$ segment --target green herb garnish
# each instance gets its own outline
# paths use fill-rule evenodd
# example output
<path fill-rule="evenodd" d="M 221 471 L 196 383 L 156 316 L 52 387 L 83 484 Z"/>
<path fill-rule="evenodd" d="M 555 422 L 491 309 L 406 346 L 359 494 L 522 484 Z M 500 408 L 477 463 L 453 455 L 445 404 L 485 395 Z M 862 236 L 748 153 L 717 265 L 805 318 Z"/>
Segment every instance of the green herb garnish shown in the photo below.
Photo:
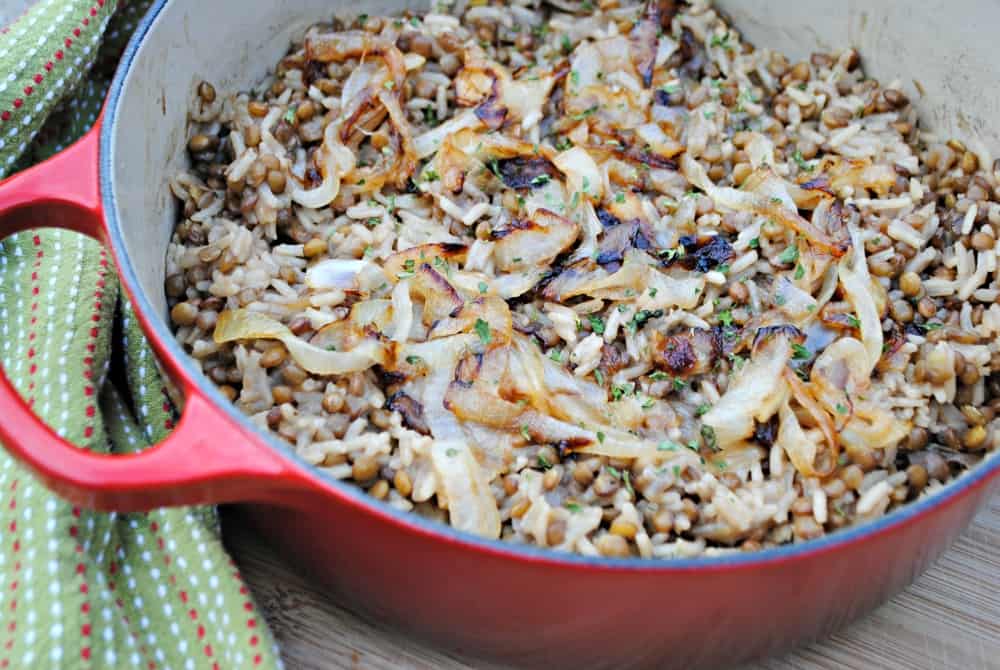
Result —
<path fill-rule="evenodd" d="M 792 157 L 795 162 L 801 171 L 811 172 L 814 168 L 814 166 L 804 159 L 800 151 L 796 150 Z"/>
<path fill-rule="evenodd" d="M 792 264 L 797 262 L 799 258 L 799 250 L 797 245 L 793 243 L 787 246 L 781 253 L 778 258 L 779 262 L 786 264 Z"/>
<path fill-rule="evenodd" d="M 489 324 L 481 318 L 477 318 L 474 328 L 479 338 L 483 344 L 489 344 L 492 339 L 492 336 Z"/>

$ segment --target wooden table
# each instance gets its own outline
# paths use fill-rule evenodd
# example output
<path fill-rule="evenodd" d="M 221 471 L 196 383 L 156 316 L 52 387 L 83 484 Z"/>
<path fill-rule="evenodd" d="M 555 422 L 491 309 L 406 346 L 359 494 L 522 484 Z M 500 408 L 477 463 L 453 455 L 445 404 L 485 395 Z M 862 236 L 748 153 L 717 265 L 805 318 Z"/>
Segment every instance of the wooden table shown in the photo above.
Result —
<path fill-rule="evenodd" d="M 883 668 L 892 670 L 953 669 L 970 670 L 1000 668 L 1000 494 L 981 512 L 960 540 L 908 590 L 861 621 L 823 641 L 747 667 L 741 670 L 797 670 L 857 668 Z M 398 668 L 421 668 L 451 670 L 498 668 L 476 660 L 450 656 L 378 624 L 366 621 L 327 600 L 320 588 L 306 580 L 234 518 L 226 518 L 225 536 L 280 644 L 289 670 L 386 670 Z"/>

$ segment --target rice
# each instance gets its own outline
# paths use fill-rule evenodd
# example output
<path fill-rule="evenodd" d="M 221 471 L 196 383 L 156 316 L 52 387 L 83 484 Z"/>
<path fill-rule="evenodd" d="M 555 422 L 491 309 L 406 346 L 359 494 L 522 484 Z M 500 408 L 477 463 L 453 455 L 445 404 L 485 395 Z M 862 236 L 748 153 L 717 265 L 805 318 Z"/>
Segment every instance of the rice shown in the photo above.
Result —
<path fill-rule="evenodd" d="M 182 212 L 168 250 L 166 290 L 178 339 L 227 397 L 321 471 L 354 484 L 392 505 L 479 535 L 587 555 L 657 557 L 715 555 L 814 539 L 931 494 L 975 465 L 1000 443 L 998 254 L 1000 171 L 984 151 L 924 133 L 898 82 L 885 87 L 863 75 L 857 52 L 818 53 L 794 65 L 779 53 L 749 45 L 704 1 L 664 14 L 659 4 L 615 3 L 599 9 L 521 1 L 510 4 L 456 3 L 455 13 L 338 19 L 311 28 L 254 90 L 223 96 L 203 81 L 192 99 L 189 168 L 168 182 Z"/>

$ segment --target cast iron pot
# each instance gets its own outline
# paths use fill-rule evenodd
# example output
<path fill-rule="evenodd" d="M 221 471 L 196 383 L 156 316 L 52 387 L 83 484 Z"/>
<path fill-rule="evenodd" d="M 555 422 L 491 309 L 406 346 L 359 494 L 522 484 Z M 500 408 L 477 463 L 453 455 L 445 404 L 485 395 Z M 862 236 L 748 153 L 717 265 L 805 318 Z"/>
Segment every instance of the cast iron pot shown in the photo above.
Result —
<path fill-rule="evenodd" d="M 880 604 L 907 585 L 952 542 L 1000 481 L 1000 457 L 994 456 L 944 490 L 877 521 L 802 544 L 744 555 L 692 560 L 611 560 L 569 556 L 477 538 L 396 510 L 310 468 L 283 443 L 254 428 L 199 372 L 170 334 L 163 286 L 165 249 L 177 217 L 166 179 L 185 162 L 186 109 L 194 84 L 205 78 L 224 93 L 249 87 L 284 53 L 291 35 L 344 6 L 327 0 L 160 0 L 139 26 L 114 80 L 101 122 L 86 137 L 53 159 L 0 184 L 0 232 L 6 234 L 42 225 L 73 229 L 95 237 L 111 248 L 125 289 L 165 369 L 186 398 L 181 419 L 169 438 L 147 451 L 129 456 L 99 456 L 67 444 L 34 415 L 5 377 L 0 376 L 0 441 L 53 489 L 79 504 L 105 510 L 132 511 L 167 505 L 237 502 L 264 536 L 329 587 L 331 596 L 358 610 L 431 639 L 435 644 L 528 666 L 616 668 L 634 666 L 693 668 L 728 664 L 774 652 L 830 632 Z M 1000 25 L 1000 6 L 974 2 L 883 3 L 852 13 L 854 4 L 804 0 L 735 2 L 721 2 L 750 39 L 804 58 L 816 47 L 859 46 L 869 73 L 888 81 L 899 76 L 915 100 L 914 78 L 927 93 L 918 103 L 928 128 L 988 150 L 1000 148 L 996 57 L 987 25 Z M 357 2 L 345 10 L 375 14 L 403 8 L 404 2 Z"/>

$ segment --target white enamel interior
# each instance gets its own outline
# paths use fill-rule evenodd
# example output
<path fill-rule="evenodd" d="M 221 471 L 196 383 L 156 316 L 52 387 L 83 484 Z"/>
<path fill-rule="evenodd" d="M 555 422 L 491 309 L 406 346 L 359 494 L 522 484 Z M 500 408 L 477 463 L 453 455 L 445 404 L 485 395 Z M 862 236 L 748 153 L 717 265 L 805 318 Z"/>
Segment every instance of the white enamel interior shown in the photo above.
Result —
<path fill-rule="evenodd" d="M 163 287 L 165 249 L 177 216 L 165 179 L 184 164 L 186 110 L 194 85 L 203 79 L 212 82 L 221 93 L 245 89 L 260 80 L 285 51 L 292 37 L 310 24 L 338 14 L 383 13 L 407 7 L 425 8 L 430 2 L 364 1 L 350 4 L 320 0 L 172 0 L 166 3 L 137 53 L 117 106 L 111 154 L 113 196 L 126 250 L 145 294 L 161 317 L 167 313 Z M 792 58 L 807 57 L 811 51 L 853 46 L 859 49 L 866 72 L 886 83 L 898 78 L 918 106 L 924 126 L 946 137 L 956 137 L 997 157 L 1000 151 L 1000 58 L 990 26 L 1000 26 L 1000 3 L 971 0 L 928 0 L 920 3 L 807 0 L 721 0 L 717 3 L 752 42 L 785 51 Z M 914 81 L 921 85 L 925 95 L 919 96 Z"/>

